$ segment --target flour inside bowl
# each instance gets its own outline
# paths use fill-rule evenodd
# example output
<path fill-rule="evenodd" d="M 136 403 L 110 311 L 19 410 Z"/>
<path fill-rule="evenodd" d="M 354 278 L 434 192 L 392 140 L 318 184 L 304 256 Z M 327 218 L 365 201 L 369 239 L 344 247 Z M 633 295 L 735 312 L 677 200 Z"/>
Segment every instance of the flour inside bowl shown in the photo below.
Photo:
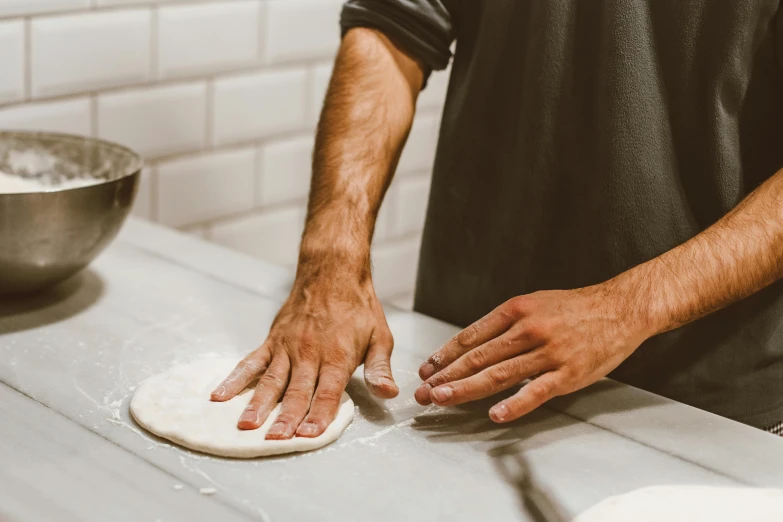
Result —
<path fill-rule="evenodd" d="M 73 176 L 75 170 L 78 174 L 78 167 L 74 165 L 64 165 L 64 161 L 48 154 L 42 154 L 38 151 L 32 150 L 9 151 L 7 165 L 15 174 L 0 171 L 0 194 L 16 193 L 47 192 L 75 188 L 97 184 L 105 180 L 99 178 L 83 176 Z M 63 175 L 62 171 L 67 171 L 69 175 Z"/>

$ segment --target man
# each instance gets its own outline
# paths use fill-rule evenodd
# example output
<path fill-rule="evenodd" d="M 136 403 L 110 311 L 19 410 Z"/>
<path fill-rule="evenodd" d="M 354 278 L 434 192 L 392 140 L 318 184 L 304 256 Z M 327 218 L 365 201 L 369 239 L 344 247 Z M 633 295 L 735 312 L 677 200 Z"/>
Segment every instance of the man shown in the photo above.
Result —
<path fill-rule="evenodd" d="M 228 400 L 260 375 L 253 399 L 239 421 L 240 429 L 258 428 L 282 395 L 282 411 L 267 435 L 271 439 L 319 436 L 336 414 L 340 395 L 354 369 L 364 361 L 367 386 L 380 398 L 398 394 L 388 362 L 393 341 L 372 284 L 369 252 L 375 218 L 411 125 L 417 96 L 431 70 L 446 67 L 454 39 L 456 44 L 421 252 L 415 310 L 466 328 L 421 366 L 417 402 L 453 405 L 481 398 L 534 379 L 488 411 L 494 422 L 515 420 L 553 397 L 581 389 L 608 374 L 622 381 L 764 429 L 783 421 L 783 253 L 783 19 L 777 0 L 726 2 L 707 0 L 529 0 L 348 0 L 342 15 L 343 39 L 319 124 L 308 215 L 294 287 L 263 345 L 247 357 L 214 393 L 213 400 Z"/>

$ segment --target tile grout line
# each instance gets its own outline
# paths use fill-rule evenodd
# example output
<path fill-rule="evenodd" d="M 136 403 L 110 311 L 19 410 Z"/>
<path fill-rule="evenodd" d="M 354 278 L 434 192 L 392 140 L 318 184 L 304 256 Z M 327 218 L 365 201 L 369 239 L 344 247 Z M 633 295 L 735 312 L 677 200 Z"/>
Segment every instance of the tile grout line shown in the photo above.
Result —
<path fill-rule="evenodd" d="M 268 12 L 266 0 L 257 0 L 259 3 L 258 26 L 257 57 L 257 63 L 262 67 L 266 65 L 266 42 L 265 40 L 267 32 L 266 30 L 267 10 Z"/>
<path fill-rule="evenodd" d="M 119 85 L 95 88 L 35 97 L 31 96 L 28 100 L 0 103 L 0 110 L 9 109 L 33 103 L 41 103 L 55 101 L 87 94 L 94 91 L 104 94 L 116 94 L 131 91 L 139 91 L 189 83 L 196 83 L 208 80 L 220 80 L 266 73 L 278 73 L 307 70 L 306 65 L 300 62 L 290 62 L 286 63 L 244 66 L 232 68 L 208 70 L 198 73 L 140 81 Z M 426 110 L 427 114 L 434 111 Z"/>
<path fill-rule="evenodd" d="M 32 21 L 30 17 L 26 17 L 24 20 L 23 35 L 24 39 L 23 46 L 23 51 L 24 83 L 23 90 L 24 104 L 28 103 L 32 97 Z"/>
<path fill-rule="evenodd" d="M 150 210 L 149 208 L 150 219 L 154 222 L 158 222 L 158 199 L 159 201 L 158 193 L 159 177 L 157 165 L 153 164 L 148 169 L 148 175 L 149 177 L 148 182 L 150 186 Z"/>
<path fill-rule="evenodd" d="M 155 5 L 151 8 L 150 15 L 150 80 L 159 80 L 160 75 L 159 68 L 159 55 L 158 51 L 159 47 L 159 5 Z"/>
<path fill-rule="evenodd" d="M 208 79 L 206 83 L 205 104 L 205 125 L 204 150 L 209 151 L 213 151 L 219 148 L 215 145 L 214 118 L 215 96 L 215 90 L 214 79 Z"/>
<path fill-rule="evenodd" d="M 214 3 L 218 0 L 148 0 L 141 2 L 112 5 L 102 5 L 96 4 L 97 0 L 93 0 L 87 6 L 74 8 L 50 8 L 42 10 L 19 11 L 6 14 L 0 14 L 0 21 L 3 21 L 26 17 L 47 18 L 84 14 L 95 12 L 101 12 L 101 13 L 152 7 L 158 6 L 162 3 L 167 4 L 172 3 L 178 6 L 199 5 Z M 222 2 L 234 2 L 239 3 L 247 0 L 219 0 Z"/>
<path fill-rule="evenodd" d="M 98 93 L 93 93 L 89 95 L 90 127 L 90 132 L 93 137 L 98 137 L 100 134 L 99 121 L 99 117 L 98 113 L 99 109 L 98 98 Z"/>
<path fill-rule="evenodd" d="M 305 109 L 305 118 L 308 124 L 314 123 L 317 128 L 318 116 L 314 116 L 315 107 L 314 106 L 313 99 L 315 92 L 315 74 L 314 67 L 308 64 L 306 67 L 306 77 L 304 109 Z"/>
<path fill-rule="evenodd" d="M 263 177 L 262 166 L 264 152 L 261 145 L 255 148 L 254 163 L 254 199 L 255 207 L 259 208 L 263 206 L 263 192 L 264 188 L 263 183 Z"/>
<path fill-rule="evenodd" d="M 245 140 L 219 144 L 212 144 L 208 147 L 193 149 L 149 158 L 159 163 L 186 159 L 197 158 L 201 156 L 209 156 L 210 154 L 242 149 L 259 147 L 271 142 L 299 139 L 312 136 L 313 129 L 304 128 L 296 130 L 283 132 L 259 138 L 252 138 Z"/>

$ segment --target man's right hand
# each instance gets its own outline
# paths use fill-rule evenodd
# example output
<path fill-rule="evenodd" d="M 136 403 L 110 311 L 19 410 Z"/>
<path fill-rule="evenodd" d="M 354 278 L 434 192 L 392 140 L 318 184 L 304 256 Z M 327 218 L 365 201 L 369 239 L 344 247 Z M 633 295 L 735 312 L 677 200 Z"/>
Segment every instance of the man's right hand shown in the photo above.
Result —
<path fill-rule="evenodd" d="M 365 382 L 377 397 L 388 398 L 396 396 L 399 390 L 393 379 L 389 361 L 393 346 L 393 339 L 369 276 L 362 281 L 342 276 L 326 277 L 322 274 L 315 278 L 296 282 L 291 294 L 277 315 L 266 340 L 260 347 L 244 358 L 227 378 L 212 394 L 212 401 L 225 401 L 234 397 L 253 381 L 259 378 L 253 397 L 237 423 L 240 429 L 256 429 L 263 423 L 284 393 L 279 415 L 268 431 L 266 439 L 289 439 L 294 436 L 315 437 L 321 434 L 337 415 L 342 393 L 355 369 L 364 361 Z"/>

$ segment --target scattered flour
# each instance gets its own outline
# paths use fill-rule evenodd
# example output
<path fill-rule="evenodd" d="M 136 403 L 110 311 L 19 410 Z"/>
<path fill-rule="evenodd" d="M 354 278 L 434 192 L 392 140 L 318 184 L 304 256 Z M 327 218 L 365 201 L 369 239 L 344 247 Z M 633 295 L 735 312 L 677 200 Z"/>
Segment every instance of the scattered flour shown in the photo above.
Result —
<path fill-rule="evenodd" d="M 11 172 L 0 171 L 0 193 L 23 193 L 56 191 L 98 184 L 104 181 L 99 177 L 86 175 L 83 167 L 67 160 L 56 156 L 44 150 L 32 148 L 25 150 L 10 150 L 4 158 L 4 167 Z"/>

